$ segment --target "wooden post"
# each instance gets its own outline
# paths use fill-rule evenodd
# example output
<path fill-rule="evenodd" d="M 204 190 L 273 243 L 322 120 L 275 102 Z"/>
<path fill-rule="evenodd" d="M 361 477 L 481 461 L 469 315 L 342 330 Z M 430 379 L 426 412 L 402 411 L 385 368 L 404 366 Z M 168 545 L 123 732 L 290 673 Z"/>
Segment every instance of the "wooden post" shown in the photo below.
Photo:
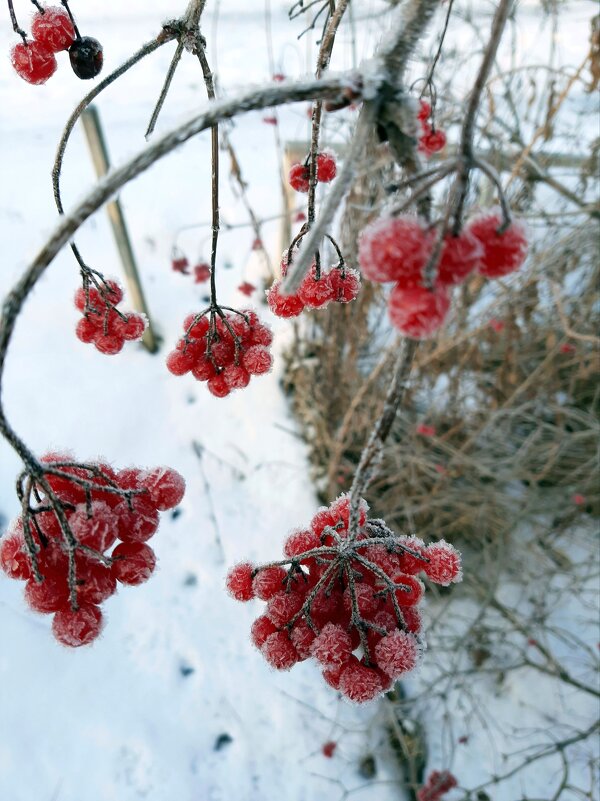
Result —
<path fill-rule="evenodd" d="M 144 313 L 148 318 L 148 326 L 142 339 L 142 343 L 150 353 L 156 353 L 159 346 L 158 341 L 153 329 L 128 231 L 120 203 L 118 198 L 109 202 L 106 207 L 125 275 L 129 291 L 136 311 Z M 96 107 L 92 105 L 85 109 L 81 117 L 87 141 L 97 175 L 101 177 L 107 173 L 110 167 L 107 148 L 101 125 L 99 114 Z"/>

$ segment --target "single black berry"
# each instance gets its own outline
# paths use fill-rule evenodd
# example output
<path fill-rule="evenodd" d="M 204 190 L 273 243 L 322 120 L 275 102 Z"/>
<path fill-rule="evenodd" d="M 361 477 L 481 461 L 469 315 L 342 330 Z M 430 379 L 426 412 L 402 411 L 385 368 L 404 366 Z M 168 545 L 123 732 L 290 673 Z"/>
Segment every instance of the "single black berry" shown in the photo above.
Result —
<path fill-rule="evenodd" d="M 77 38 L 69 50 L 69 55 L 72 68 L 77 77 L 85 80 L 95 78 L 100 72 L 103 65 L 103 51 L 102 46 L 99 41 L 91 37 L 86 37 Z"/>

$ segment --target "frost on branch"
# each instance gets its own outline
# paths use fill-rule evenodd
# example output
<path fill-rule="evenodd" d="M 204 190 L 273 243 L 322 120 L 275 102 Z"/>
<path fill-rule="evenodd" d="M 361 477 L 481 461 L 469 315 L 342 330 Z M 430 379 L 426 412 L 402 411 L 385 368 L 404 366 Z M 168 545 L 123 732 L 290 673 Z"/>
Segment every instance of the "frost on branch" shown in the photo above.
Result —
<path fill-rule="evenodd" d="M 326 682 L 350 700 L 359 703 L 371 700 L 389 688 L 393 682 L 417 665 L 424 646 L 418 605 L 423 598 L 424 586 L 417 576 L 422 572 L 434 583 L 445 585 L 461 580 L 460 554 L 444 540 L 428 546 L 419 538 L 396 535 L 381 520 L 367 519 L 367 504 L 361 500 L 356 533 L 350 532 L 350 496 L 344 495 L 315 514 L 308 528 L 291 532 L 284 546 L 285 560 L 257 567 L 246 561 L 234 566 L 227 575 L 226 587 L 235 600 L 246 601 L 257 598 L 267 603 L 265 613 L 253 621 L 251 640 L 272 667 L 285 671 L 297 663 L 311 657 L 319 664 Z"/>
<path fill-rule="evenodd" d="M 145 582 L 154 571 L 156 560 L 154 551 L 145 543 L 157 532 L 160 512 L 178 505 L 185 492 L 185 480 L 174 470 L 164 467 L 147 470 L 129 468 L 116 472 L 106 463 L 75 463 L 67 454 L 49 453 L 41 459 L 43 474 L 36 478 L 25 472 L 17 480 L 23 511 L 0 541 L 0 567 L 9 578 L 25 581 L 25 600 L 34 611 L 54 615 L 52 630 L 58 642 L 71 647 L 89 644 L 101 633 L 103 620 L 100 605 L 116 592 L 117 583 L 134 586 Z"/>

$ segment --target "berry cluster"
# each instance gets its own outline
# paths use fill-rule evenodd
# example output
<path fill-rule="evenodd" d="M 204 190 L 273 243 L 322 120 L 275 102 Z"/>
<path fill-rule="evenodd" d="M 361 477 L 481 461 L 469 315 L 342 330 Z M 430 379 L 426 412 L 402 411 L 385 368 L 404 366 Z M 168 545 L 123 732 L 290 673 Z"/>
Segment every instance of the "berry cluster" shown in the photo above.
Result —
<path fill-rule="evenodd" d="M 450 771 L 433 771 L 429 776 L 425 784 L 417 792 L 417 801 L 441 801 L 442 796 L 458 785 L 458 781 Z"/>
<path fill-rule="evenodd" d="M 103 280 L 92 286 L 86 283 L 76 291 L 74 300 L 75 306 L 83 315 L 76 325 L 76 335 L 83 343 L 93 343 L 98 351 L 107 355 L 114 355 L 121 351 L 125 342 L 139 340 L 143 335 L 147 325 L 147 320 L 144 315 L 132 312 L 124 313 L 116 308 L 123 298 L 123 291 L 115 280 Z"/>
<path fill-rule="evenodd" d="M 270 665 L 279 670 L 288 670 L 296 663 L 311 657 L 319 663 L 325 682 L 354 702 L 367 702 L 388 689 L 393 681 L 416 666 L 422 649 L 421 618 L 417 607 L 423 596 L 424 586 L 417 576 L 423 570 L 430 581 L 443 585 L 461 580 L 460 555 L 452 546 L 443 541 L 427 546 L 419 538 L 395 535 L 381 520 L 367 520 L 367 504 L 360 501 L 356 531 L 351 533 L 351 503 L 348 495 L 342 495 L 329 506 L 321 508 L 314 516 L 308 528 L 294 531 L 284 545 L 285 560 L 258 567 L 246 562 L 232 568 L 227 577 L 227 589 L 236 600 L 247 601 L 256 598 L 267 602 L 266 612 L 254 621 L 251 632 L 253 642 Z"/>
<path fill-rule="evenodd" d="M 432 116 L 432 109 L 430 104 L 426 101 L 420 99 L 418 118 L 422 131 L 418 141 L 418 150 L 428 157 L 441 150 L 445 147 L 447 139 L 446 135 L 443 130 L 437 129 L 431 120 Z"/>
<path fill-rule="evenodd" d="M 360 290 L 360 276 L 358 271 L 347 267 L 342 262 L 325 273 L 324 269 L 317 270 L 315 263 L 305 276 L 297 292 L 289 295 L 282 294 L 281 289 L 282 280 L 276 280 L 267 292 L 267 301 L 272 312 L 278 317 L 289 318 L 298 316 L 307 308 L 312 309 L 323 308 L 331 302 L 347 303 L 356 299 Z M 284 251 L 281 263 L 281 273 L 284 278 L 288 268 L 289 251 Z"/>
<path fill-rule="evenodd" d="M 103 61 L 103 50 L 99 42 L 91 37 L 80 37 L 70 14 L 64 7 L 53 6 L 41 8 L 33 17 L 31 27 L 32 42 L 25 40 L 15 45 L 11 51 L 11 62 L 18 75 L 31 84 L 39 85 L 45 83 L 57 70 L 56 52 L 68 51 L 72 69 L 80 79 L 90 79 L 96 77 L 102 69 Z"/>
<path fill-rule="evenodd" d="M 198 381 L 206 381 L 209 391 L 217 397 L 225 397 L 234 390 L 246 387 L 252 375 L 261 375 L 270 371 L 272 364 L 272 358 L 269 348 L 272 342 L 272 333 L 269 327 L 261 323 L 256 313 L 251 310 L 225 312 L 220 308 L 211 310 L 187 317 L 184 322 L 184 334 L 167 358 L 167 367 L 172 374 L 180 376 L 190 372 Z"/>
<path fill-rule="evenodd" d="M 474 271 L 488 278 L 495 278 L 509 274 L 523 265 L 527 252 L 527 241 L 523 225 L 517 220 L 504 225 L 501 211 L 492 209 L 470 221 L 458 236 L 448 233 L 445 237 L 438 262 L 435 283 L 431 289 L 425 286 L 423 278 L 425 268 L 431 258 L 436 239 L 436 232 L 416 216 L 404 215 L 393 218 L 381 218 L 372 223 L 363 231 L 359 243 L 359 261 L 363 275 L 370 280 L 382 283 L 391 282 L 395 284 L 388 301 L 388 311 L 392 324 L 406 336 L 417 339 L 431 336 L 442 324 L 450 308 L 450 289 L 462 282 Z"/>
<path fill-rule="evenodd" d="M 317 161 L 316 176 L 317 182 L 324 183 L 329 183 L 335 178 L 337 170 L 336 163 L 334 155 L 328 152 L 322 152 L 317 155 Z M 297 163 L 292 166 L 289 173 L 289 183 L 294 190 L 305 193 L 309 191 L 310 175 L 310 167 L 309 163 Z"/>
<path fill-rule="evenodd" d="M 187 257 L 180 251 L 176 249 L 173 253 L 171 263 L 172 270 L 183 275 L 190 275 L 190 263 Z M 211 273 L 210 265 L 206 261 L 201 261 L 193 267 L 192 273 L 196 284 L 204 283 L 210 279 Z"/>
<path fill-rule="evenodd" d="M 135 468 L 128 468 L 117 472 L 105 463 L 76 464 L 67 456 L 50 452 L 41 459 L 45 479 L 57 500 L 47 497 L 41 484 L 35 487 L 36 507 L 30 506 L 12 525 L 0 541 L 0 568 L 11 578 L 25 581 L 25 600 L 34 611 L 54 615 L 52 630 L 56 639 L 65 646 L 76 647 L 90 643 L 100 634 L 103 619 L 100 605 L 117 591 L 117 583 L 134 586 L 145 582 L 154 571 L 156 560 L 154 552 L 146 543 L 155 533 L 159 524 L 159 512 L 175 507 L 182 499 L 185 489 L 184 478 L 175 471 L 162 467 L 147 471 Z"/>

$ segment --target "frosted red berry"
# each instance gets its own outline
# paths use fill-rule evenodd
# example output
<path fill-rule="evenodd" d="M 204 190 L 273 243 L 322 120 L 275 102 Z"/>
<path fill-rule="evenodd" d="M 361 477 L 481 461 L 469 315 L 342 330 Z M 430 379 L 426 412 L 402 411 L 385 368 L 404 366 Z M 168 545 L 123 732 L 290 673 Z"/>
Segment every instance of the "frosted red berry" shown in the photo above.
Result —
<path fill-rule="evenodd" d="M 248 601 L 254 598 L 253 580 L 254 566 L 248 562 L 244 562 L 233 567 L 229 572 L 226 579 L 226 587 L 229 593 L 235 600 L 244 601 Z"/>
<path fill-rule="evenodd" d="M 352 653 L 352 643 L 349 634 L 339 625 L 328 623 L 323 628 L 312 644 L 311 649 L 312 656 L 325 667 L 331 667 L 348 662 Z"/>
<path fill-rule="evenodd" d="M 359 240 L 359 262 L 363 275 L 370 280 L 378 282 L 387 282 L 392 281 L 405 288 L 419 286 L 422 281 L 422 272 L 430 253 L 432 237 L 418 217 L 407 215 L 403 215 L 395 218 L 379 218 L 364 229 Z"/>
<path fill-rule="evenodd" d="M 284 318 L 289 318 L 298 316 L 304 311 L 305 305 L 298 295 L 294 294 L 288 295 L 284 295 L 281 291 L 281 281 L 275 281 L 267 292 L 267 300 L 270 310 L 277 316 Z"/>
<path fill-rule="evenodd" d="M 264 568 L 258 571 L 254 577 L 252 587 L 255 596 L 264 601 L 267 601 L 277 593 L 284 589 L 284 581 L 288 573 L 281 566 L 273 566 Z"/>
<path fill-rule="evenodd" d="M 298 296 L 303 303 L 310 308 L 321 308 L 325 306 L 335 298 L 335 291 L 330 279 L 329 274 L 322 271 L 317 278 L 317 273 L 316 266 L 313 266 L 303 279 L 298 290 Z"/>
<path fill-rule="evenodd" d="M 100 552 L 107 550 L 117 540 L 117 520 L 108 504 L 101 501 L 93 501 L 89 507 L 86 503 L 78 505 L 69 519 L 69 524 L 75 537 L 79 543 Z"/>
<path fill-rule="evenodd" d="M 25 43 L 21 42 L 13 47 L 10 54 L 12 66 L 20 77 L 29 83 L 36 85 L 44 84 L 54 73 L 58 67 L 53 51 L 38 41 L 33 41 Z"/>
<path fill-rule="evenodd" d="M 112 553 L 112 560 L 111 571 L 114 577 L 121 583 L 134 586 L 141 584 L 148 580 L 154 571 L 156 564 L 156 557 L 152 548 L 143 543 L 137 542 L 124 542 L 117 546 Z"/>
<path fill-rule="evenodd" d="M 423 339 L 431 337 L 442 325 L 450 308 L 450 298 L 446 291 L 440 287 L 431 290 L 420 287 L 406 289 L 396 286 L 392 291 L 388 303 L 388 310 L 390 321 L 404 335 L 413 339 Z"/>
<path fill-rule="evenodd" d="M 423 569 L 429 579 L 433 582 L 445 586 L 461 580 L 461 566 L 460 555 L 453 546 L 441 539 L 439 542 L 429 545 L 425 550 L 424 554 L 428 560 L 424 565 Z"/>
<path fill-rule="evenodd" d="M 317 154 L 317 181 L 326 183 L 330 182 L 335 178 L 337 170 L 335 157 L 331 153 L 324 152 Z"/>
<path fill-rule="evenodd" d="M 348 664 L 340 674 L 339 690 L 350 700 L 359 703 L 363 703 L 372 700 L 383 692 L 383 684 L 376 670 L 372 669 L 357 662 Z"/>
<path fill-rule="evenodd" d="M 211 270 L 208 264 L 203 262 L 197 265 L 193 268 L 194 278 L 194 283 L 203 283 L 209 280 L 211 275 Z"/>
<path fill-rule="evenodd" d="M 25 599 L 32 610 L 46 614 L 57 611 L 67 603 L 68 597 L 68 586 L 63 576 L 56 574 L 48 574 L 43 577 L 43 581 L 39 582 L 33 577 L 28 580 L 25 589 Z"/>
<path fill-rule="evenodd" d="M 306 165 L 300 164 L 296 164 L 291 167 L 288 178 L 290 186 L 296 191 L 305 193 L 309 191 L 310 168 Z"/>
<path fill-rule="evenodd" d="M 418 643 L 414 636 L 399 630 L 395 630 L 383 637 L 375 647 L 375 657 L 378 665 L 391 679 L 398 679 L 402 674 L 412 670 L 417 664 L 419 653 Z"/>
<path fill-rule="evenodd" d="M 254 645 L 260 649 L 268 637 L 277 631 L 277 628 L 267 616 L 264 615 L 257 618 L 253 623 L 251 629 L 251 638 Z"/>
<path fill-rule="evenodd" d="M 419 138 L 418 150 L 428 156 L 441 151 L 446 146 L 447 140 L 445 132 L 439 129 L 432 129 L 427 131 Z"/>
<path fill-rule="evenodd" d="M 261 649 L 263 655 L 268 664 L 278 670 L 288 670 L 299 661 L 298 654 L 287 633 L 282 631 L 278 631 L 267 638 Z"/>
<path fill-rule="evenodd" d="M 99 607 L 92 604 L 82 604 L 75 612 L 68 606 L 58 610 L 54 616 L 52 624 L 52 631 L 57 641 L 66 647 L 79 647 L 90 644 L 100 635 L 103 625 L 103 616 Z"/>
<path fill-rule="evenodd" d="M 523 224 L 517 220 L 513 220 L 502 233 L 497 233 L 503 226 L 503 217 L 501 212 L 497 210 L 493 210 L 470 221 L 466 229 L 479 240 L 483 249 L 478 272 L 488 278 L 498 278 L 509 274 L 520 268 L 525 260 L 528 248 L 527 236 Z"/>
<path fill-rule="evenodd" d="M 265 346 L 255 345 L 247 349 L 242 357 L 242 364 L 250 375 L 261 375 L 269 372 L 272 366 L 272 356 Z"/>
<path fill-rule="evenodd" d="M 472 233 L 465 229 L 462 233 L 457 236 L 449 234 L 445 238 L 437 270 L 437 283 L 446 286 L 453 286 L 460 283 L 479 266 L 483 255 L 483 249 L 480 242 Z"/>
<path fill-rule="evenodd" d="M 333 269 L 329 274 L 329 279 L 333 292 L 333 300 L 342 303 L 348 303 L 356 299 L 360 291 L 361 284 L 360 275 L 356 270 L 347 267 L 343 269 Z"/>
<path fill-rule="evenodd" d="M 7 576 L 14 579 L 23 580 L 29 579 L 31 575 L 31 567 L 25 549 L 25 542 L 22 533 L 15 531 L 5 534 L 0 541 L 0 567 Z"/>
<path fill-rule="evenodd" d="M 31 31 L 33 38 L 53 52 L 57 52 L 69 49 L 76 37 L 74 26 L 66 10 L 62 7 L 51 6 L 37 12 L 32 18 Z"/>
<path fill-rule="evenodd" d="M 185 493 L 185 480 L 181 474 L 171 468 L 165 467 L 156 467 L 147 473 L 141 480 L 141 486 L 148 490 L 150 499 L 153 503 L 156 509 L 163 511 L 174 508 L 181 502 Z"/>

